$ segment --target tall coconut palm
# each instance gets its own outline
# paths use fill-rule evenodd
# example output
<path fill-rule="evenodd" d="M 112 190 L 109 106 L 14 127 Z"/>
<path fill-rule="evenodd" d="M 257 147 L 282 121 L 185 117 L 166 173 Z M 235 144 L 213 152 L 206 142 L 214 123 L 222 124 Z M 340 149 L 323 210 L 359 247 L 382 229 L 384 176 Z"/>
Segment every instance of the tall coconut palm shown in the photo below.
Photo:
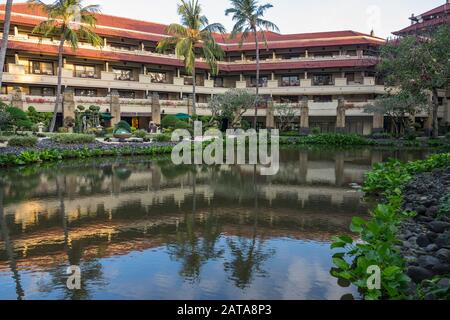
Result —
<path fill-rule="evenodd" d="M 235 23 L 235 24 L 231 33 L 231 38 L 236 38 L 237 35 L 240 35 L 240 47 L 251 34 L 253 34 L 256 48 L 256 97 L 255 104 L 254 127 L 256 130 L 257 122 L 257 111 L 259 99 L 260 73 L 260 38 L 257 36 L 261 35 L 262 39 L 267 47 L 266 31 L 274 31 L 279 32 L 279 28 L 274 23 L 264 19 L 264 15 L 267 10 L 273 7 L 271 3 L 260 5 L 258 0 L 231 0 L 231 7 L 225 11 L 225 16 L 232 15 L 232 19 Z"/>
<path fill-rule="evenodd" d="M 56 118 L 57 112 L 61 105 L 62 99 L 62 78 L 63 60 L 64 46 L 67 41 L 74 51 L 77 49 L 80 40 L 84 40 L 97 47 L 102 45 L 102 40 L 95 32 L 96 19 L 95 14 L 100 11 L 99 6 L 96 5 L 82 6 L 82 0 L 57 0 L 50 4 L 46 4 L 39 0 L 29 0 L 28 4 L 41 6 L 43 10 L 47 13 L 48 19 L 35 26 L 32 33 L 42 34 L 45 36 L 53 36 L 59 38 L 58 60 L 58 77 L 56 98 L 53 117 L 49 128 L 50 132 L 54 131 L 56 122 Z"/>
<path fill-rule="evenodd" d="M 217 62 L 223 58 L 224 54 L 223 49 L 217 44 L 213 33 L 224 33 L 225 29 L 222 24 L 216 23 L 210 24 L 206 16 L 202 15 L 202 9 L 197 0 L 192 0 L 188 1 L 182 0 L 178 7 L 178 13 L 181 18 L 181 24 L 173 24 L 169 25 L 166 31 L 169 37 L 166 38 L 159 42 L 157 48 L 159 52 L 164 52 L 175 47 L 175 53 L 177 57 L 183 60 L 187 73 L 193 77 L 193 115 L 196 115 L 196 68 L 195 61 L 197 52 L 199 52 L 209 65 L 211 74 L 216 75 L 218 72 L 218 66 Z"/>
<path fill-rule="evenodd" d="M 2 42 L 2 45 L 0 49 L 0 89 L 2 85 L 2 83 L 3 71 L 4 67 L 7 48 L 11 21 L 11 16 L 13 0 L 7 0 L 5 8 L 4 23 Z"/>

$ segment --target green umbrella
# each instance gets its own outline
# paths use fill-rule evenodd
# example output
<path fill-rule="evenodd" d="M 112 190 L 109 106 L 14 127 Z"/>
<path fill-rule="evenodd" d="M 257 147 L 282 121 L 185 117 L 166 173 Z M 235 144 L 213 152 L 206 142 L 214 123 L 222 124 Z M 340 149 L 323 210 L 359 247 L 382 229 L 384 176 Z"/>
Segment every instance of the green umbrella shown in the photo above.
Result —
<path fill-rule="evenodd" d="M 183 113 L 178 113 L 177 115 L 176 113 L 176 118 L 180 120 L 184 120 L 192 118 L 191 117 L 190 115 Z"/>
<path fill-rule="evenodd" d="M 113 119 L 111 118 L 115 118 L 110 114 L 112 113 L 106 112 L 104 113 L 102 113 L 100 114 L 101 118 L 102 119 L 107 121 Z"/>

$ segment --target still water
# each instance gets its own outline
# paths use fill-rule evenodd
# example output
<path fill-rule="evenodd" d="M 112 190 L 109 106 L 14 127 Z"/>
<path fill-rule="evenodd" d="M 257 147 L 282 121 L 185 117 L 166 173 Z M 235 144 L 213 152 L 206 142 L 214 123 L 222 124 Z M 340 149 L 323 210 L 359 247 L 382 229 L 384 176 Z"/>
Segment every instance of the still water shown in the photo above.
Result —
<path fill-rule="evenodd" d="M 139 158 L 97 159 L 6 170 L 0 172 L 0 224 L 0 299 L 340 299 L 352 295 L 358 299 L 357 290 L 329 275 L 332 267 L 330 241 L 335 234 L 349 234 L 348 227 L 353 215 L 367 215 L 368 207 L 361 199 L 361 194 L 352 184 L 362 184 L 364 175 L 374 163 L 393 157 L 408 160 L 424 158 L 427 152 L 409 151 L 384 151 L 372 149 L 342 150 L 305 150 L 294 149 L 281 151 L 279 173 L 275 176 L 260 176 L 254 166 L 174 166 L 168 158 L 155 159 Z M 81 267 L 81 290 L 67 289 L 67 268 L 72 265 Z"/>

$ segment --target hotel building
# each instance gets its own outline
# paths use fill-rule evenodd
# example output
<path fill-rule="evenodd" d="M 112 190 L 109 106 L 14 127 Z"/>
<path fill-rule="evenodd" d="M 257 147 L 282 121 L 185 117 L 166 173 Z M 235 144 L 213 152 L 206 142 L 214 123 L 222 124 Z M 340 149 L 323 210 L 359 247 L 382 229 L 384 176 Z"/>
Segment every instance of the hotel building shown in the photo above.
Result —
<path fill-rule="evenodd" d="M 277 115 L 270 106 L 280 104 L 288 104 L 295 110 L 297 117 L 296 128 L 305 131 L 319 126 L 323 132 L 337 131 L 364 134 L 380 131 L 389 124 L 384 121 L 383 116 L 365 113 L 364 106 L 386 91 L 375 71 L 379 49 L 386 41 L 375 36 L 352 31 L 325 32 L 283 35 L 267 32 L 267 46 L 261 50 L 261 72 L 260 91 L 267 101 L 258 112 L 258 125 L 269 128 L 276 126 Z M 102 112 L 111 112 L 113 117 L 112 124 L 122 119 L 137 127 L 146 129 L 150 121 L 160 123 L 161 117 L 169 114 L 192 113 L 192 78 L 187 75 L 180 60 L 174 54 L 160 54 L 156 52 L 157 43 L 166 36 L 165 25 L 102 14 L 98 14 L 96 31 L 103 39 L 103 47 L 97 48 L 83 42 L 75 52 L 68 44 L 64 50 L 63 89 L 63 106 L 58 115 L 58 122 L 61 126 L 65 117 L 73 117 L 76 106 L 100 105 Z M 11 28 L 0 99 L 26 110 L 32 105 L 40 112 L 53 112 L 57 79 L 57 62 L 58 40 L 33 34 L 32 30 L 35 25 L 46 19 L 46 15 L 37 7 L 30 7 L 24 3 L 16 3 L 13 7 Z M 225 59 L 219 63 L 220 73 L 214 77 L 209 73 L 208 66 L 201 58 L 197 58 L 197 115 L 209 115 L 208 102 L 211 97 L 233 88 L 247 88 L 254 91 L 256 84 L 255 44 L 249 41 L 240 46 L 238 42 L 217 34 L 217 40 L 225 51 Z M 430 122 L 425 120 L 427 114 L 418 115 L 416 121 L 425 126 Z M 447 112 L 442 107 L 438 116 L 449 122 Z M 0 22 L 4 19 L 4 4 L 0 8 Z M 254 111 L 249 111 L 245 116 L 250 118 Z"/>

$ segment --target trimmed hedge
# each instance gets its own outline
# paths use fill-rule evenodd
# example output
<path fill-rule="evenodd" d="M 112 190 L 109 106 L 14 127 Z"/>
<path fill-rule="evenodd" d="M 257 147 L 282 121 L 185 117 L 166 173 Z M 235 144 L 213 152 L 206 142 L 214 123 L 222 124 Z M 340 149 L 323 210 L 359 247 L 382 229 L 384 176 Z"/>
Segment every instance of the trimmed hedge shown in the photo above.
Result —
<path fill-rule="evenodd" d="M 38 140 L 37 137 L 31 136 L 14 136 L 16 137 L 11 137 L 8 141 L 8 146 L 15 147 L 33 147 L 37 144 Z"/>
<path fill-rule="evenodd" d="M 89 144 L 95 142 L 95 137 L 94 135 L 82 134 L 55 134 L 57 135 L 52 135 L 50 138 L 53 142 L 63 144 Z"/>

